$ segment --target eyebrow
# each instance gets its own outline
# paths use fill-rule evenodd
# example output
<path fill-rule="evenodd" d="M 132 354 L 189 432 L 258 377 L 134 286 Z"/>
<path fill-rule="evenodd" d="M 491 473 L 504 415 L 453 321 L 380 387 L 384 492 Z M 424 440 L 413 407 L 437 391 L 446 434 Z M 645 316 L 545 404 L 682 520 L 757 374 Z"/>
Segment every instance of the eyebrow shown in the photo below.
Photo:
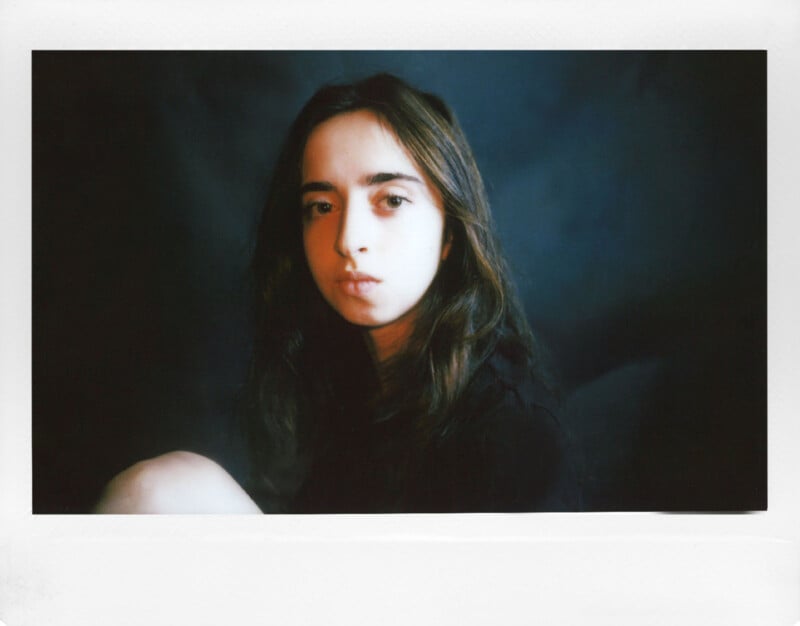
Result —
<path fill-rule="evenodd" d="M 398 172 L 381 172 L 376 174 L 368 175 L 364 180 L 364 186 L 370 186 L 396 180 L 403 180 L 423 184 L 422 180 L 415 176 Z M 332 183 L 325 181 L 311 181 L 301 185 L 300 190 L 301 195 L 310 192 L 321 192 L 334 191 L 335 187 Z"/>
<path fill-rule="evenodd" d="M 422 184 L 422 181 L 416 176 L 396 172 L 394 173 L 378 173 L 367 177 L 366 181 L 368 185 L 380 184 L 385 182 L 389 182 L 395 180 L 405 180 Z"/>
<path fill-rule="evenodd" d="M 315 191 L 320 192 L 333 191 L 335 188 L 331 183 L 327 182 L 312 181 L 312 182 L 305 183 L 301 186 L 300 190 L 301 194 Z"/>

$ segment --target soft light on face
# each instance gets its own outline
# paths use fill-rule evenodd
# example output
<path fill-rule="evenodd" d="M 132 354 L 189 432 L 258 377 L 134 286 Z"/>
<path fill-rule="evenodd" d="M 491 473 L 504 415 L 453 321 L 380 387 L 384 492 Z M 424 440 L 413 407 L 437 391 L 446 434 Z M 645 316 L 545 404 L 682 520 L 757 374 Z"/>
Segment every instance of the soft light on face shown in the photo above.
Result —
<path fill-rule="evenodd" d="M 369 328 L 373 335 L 408 327 L 414 310 L 433 280 L 448 246 L 443 246 L 444 214 L 440 197 L 391 130 L 370 111 L 361 110 L 336 116 L 315 127 L 305 147 L 302 176 L 303 229 L 305 254 L 314 280 L 327 302 L 349 322 Z"/>

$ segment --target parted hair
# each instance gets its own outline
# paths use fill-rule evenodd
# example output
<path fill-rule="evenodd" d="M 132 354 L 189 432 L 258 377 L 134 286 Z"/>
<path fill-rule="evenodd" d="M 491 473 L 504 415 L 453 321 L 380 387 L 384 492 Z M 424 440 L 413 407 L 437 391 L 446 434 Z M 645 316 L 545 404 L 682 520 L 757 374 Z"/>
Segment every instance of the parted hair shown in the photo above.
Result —
<path fill-rule="evenodd" d="M 373 419 L 412 419 L 415 426 L 413 446 L 423 448 L 437 438 L 445 437 L 458 423 L 458 413 L 451 410 L 479 366 L 498 348 L 532 371 L 537 366 L 534 342 L 497 241 L 484 186 L 469 144 L 453 113 L 440 97 L 419 90 L 390 74 L 379 74 L 351 84 L 324 86 L 310 98 L 291 126 L 274 170 L 255 243 L 252 265 L 255 313 L 255 341 L 246 397 L 247 433 L 254 461 L 252 493 L 267 510 L 287 510 L 314 453 L 314 427 L 320 421 L 336 419 L 334 415 L 356 405 L 373 412 Z M 407 345 L 378 372 L 368 353 L 363 330 L 346 322 L 324 301 L 312 279 L 304 253 L 302 234 L 301 184 L 303 152 L 313 128 L 336 115 L 357 110 L 370 110 L 397 138 L 441 195 L 445 216 L 445 236 L 452 247 L 418 307 L 415 325 Z"/>

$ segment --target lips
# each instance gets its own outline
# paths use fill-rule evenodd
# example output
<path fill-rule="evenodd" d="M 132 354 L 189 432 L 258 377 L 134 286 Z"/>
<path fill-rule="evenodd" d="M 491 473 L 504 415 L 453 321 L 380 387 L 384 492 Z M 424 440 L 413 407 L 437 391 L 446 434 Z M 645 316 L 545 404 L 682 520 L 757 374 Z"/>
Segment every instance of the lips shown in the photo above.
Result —
<path fill-rule="evenodd" d="M 364 296 L 373 290 L 381 281 L 373 276 L 360 272 L 343 272 L 336 277 L 336 282 L 339 287 L 346 295 L 355 296 Z"/>

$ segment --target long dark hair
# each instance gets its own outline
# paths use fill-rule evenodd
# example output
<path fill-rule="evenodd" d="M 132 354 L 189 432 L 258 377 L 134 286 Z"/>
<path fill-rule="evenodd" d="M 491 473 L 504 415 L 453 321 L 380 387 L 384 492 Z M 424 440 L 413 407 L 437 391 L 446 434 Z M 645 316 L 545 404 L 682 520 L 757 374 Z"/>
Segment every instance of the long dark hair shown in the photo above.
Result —
<path fill-rule="evenodd" d="M 255 460 L 254 495 L 274 510 L 287 509 L 314 454 L 314 424 L 354 408 L 353 395 L 362 399 L 358 406 L 376 410 L 378 394 L 382 411 L 373 411 L 372 419 L 399 419 L 403 414 L 414 421 L 414 447 L 423 448 L 457 426 L 458 415 L 450 411 L 476 370 L 497 349 L 531 371 L 535 365 L 532 335 L 509 278 L 507 266 L 496 240 L 483 183 L 469 145 L 453 113 L 439 97 L 419 91 L 392 75 L 380 74 L 355 83 L 321 88 L 305 105 L 291 127 L 273 175 L 259 230 L 252 265 L 256 300 L 255 341 L 248 396 L 248 436 Z M 303 250 L 300 191 L 303 151 L 314 127 L 337 114 L 368 109 L 393 132 L 442 196 L 445 215 L 445 234 L 452 247 L 421 303 L 409 344 L 382 369 L 379 394 L 378 376 L 365 345 L 363 330 L 344 321 L 322 298 L 311 277 Z"/>

